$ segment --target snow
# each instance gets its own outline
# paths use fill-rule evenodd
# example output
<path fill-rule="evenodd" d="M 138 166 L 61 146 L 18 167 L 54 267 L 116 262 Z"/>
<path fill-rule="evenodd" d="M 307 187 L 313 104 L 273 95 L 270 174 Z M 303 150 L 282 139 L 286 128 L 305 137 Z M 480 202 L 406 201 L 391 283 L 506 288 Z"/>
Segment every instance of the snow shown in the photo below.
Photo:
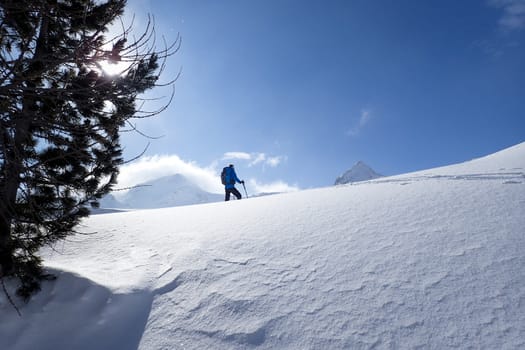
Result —
<path fill-rule="evenodd" d="M 26 305 L 16 301 L 23 316 L 18 316 L 4 296 L 0 297 L 0 349 L 86 349 L 375 349 L 456 348 L 525 349 L 525 142 L 486 157 L 455 165 L 346 185 L 226 202 L 96 215 L 85 220 L 80 234 L 45 252 L 45 263 L 59 278 L 43 284 L 43 290 Z"/>
<path fill-rule="evenodd" d="M 184 176 L 180 174 L 174 174 L 143 183 L 121 194 L 109 195 L 102 199 L 101 204 L 101 208 L 124 209 L 151 209 L 216 202 L 224 200 L 224 195 L 211 193 L 204 191 L 196 184 L 190 181 Z"/>
<path fill-rule="evenodd" d="M 383 176 L 376 172 L 362 161 L 358 161 L 357 163 L 353 165 L 351 169 L 347 171 L 335 180 L 335 185 L 339 185 L 368 180 L 375 179 Z"/>

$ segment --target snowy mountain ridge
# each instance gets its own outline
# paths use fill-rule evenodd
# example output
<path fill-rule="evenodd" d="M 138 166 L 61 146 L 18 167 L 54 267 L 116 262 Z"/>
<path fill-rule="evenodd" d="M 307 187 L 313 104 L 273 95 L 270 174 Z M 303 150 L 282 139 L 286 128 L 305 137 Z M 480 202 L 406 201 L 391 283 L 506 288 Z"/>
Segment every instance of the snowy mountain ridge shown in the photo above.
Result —
<path fill-rule="evenodd" d="M 379 178 L 384 176 L 377 173 L 365 163 L 361 161 L 359 161 L 351 167 L 352 168 L 347 171 L 340 176 L 336 179 L 334 185 L 339 185 L 369 180 Z"/>
<path fill-rule="evenodd" d="M 167 176 L 143 183 L 127 191 L 124 195 L 118 197 L 110 195 L 102 199 L 101 204 L 101 208 L 125 209 L 147 209 L 171 207 L 216 202 L 224 200 L 224 195 L 207 192 L 203 190 L 184 176 L 180 174 Z"/>
<path fill-rule="evenodd" d="M 93 213 L 106 213 L 112 210 L 149 209 L 154 209 L 217 202 L 224 201 L 224 195 L 205 191 L 195 183 L 181 174 L 175 174 L 158 178 L 138 185 L 128 190 L 122 195 L 107 194 L 100 202 L 100 209 L 93 210 Z M 336 179 L 335 184 L 336 185 L 375 179 L 383 176 L 378 174 L 362 161 L 358 161 L 352 168 Z M 257 197 L 278 194 L 276 193 L 260 193 L 251 195 Z"/>
<path fill-rule="evenodd" d="M 56 281 L 44 282 L 42 291 L 26 305 L 18 303 L 22 316 L 18 316 L 4 296 L 0 296 L 0 348 L 13 350 L 92 349 L 371 349 L 441 349 L 456 348 L 525 349 L 525 234 L 525 142 L 500 152 L 464 163 L 343 186 L 314 189 L 237 201 L 92 216 L 83 223 L 82 230 L 87 234 L 74 237 L 45 252 L 45 265 L 59 277 Z M 13 291 L 11 282 L 6 280 L 7 289 Z"/>

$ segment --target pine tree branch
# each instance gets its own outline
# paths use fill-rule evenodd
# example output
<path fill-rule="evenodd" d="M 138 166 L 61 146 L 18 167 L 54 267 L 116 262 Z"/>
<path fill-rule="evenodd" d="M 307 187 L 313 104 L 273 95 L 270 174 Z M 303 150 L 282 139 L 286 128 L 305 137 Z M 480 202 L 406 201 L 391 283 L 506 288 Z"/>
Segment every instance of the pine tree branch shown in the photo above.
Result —
<path fill-rule="evenodd" d="M 22 315 L 19 309 L 12 299 L 9 292 L 8 292 L 4 282 L 3 276 L 1 274 L 1 267 L 0 270 L 0 279 L 2 286 L 3 291 L 7 299 L 11 305 L 15 310 L 20 318 Z"/>

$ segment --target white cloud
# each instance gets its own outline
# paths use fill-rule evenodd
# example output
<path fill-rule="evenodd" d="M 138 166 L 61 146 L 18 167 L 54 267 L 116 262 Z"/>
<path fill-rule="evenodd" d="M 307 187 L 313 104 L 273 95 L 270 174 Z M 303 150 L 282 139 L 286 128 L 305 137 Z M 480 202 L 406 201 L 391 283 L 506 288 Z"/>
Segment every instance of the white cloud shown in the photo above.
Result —
<path fill-rule="evenodd" d="M 503 14 L 499 21 L 501 27 L 506 30 L 519 30 L 525 28 L 525 0 L 489 0 L 488 2 L 490 6 L 498 7 L 503 9 Z"/>
<path fill-rule="evenodd" d="M 271 167 L 276 167 L 286 160 L 286 156 L 269 156 L 264 153 L 260 153 L 234 152 L 227 152 L 223 155 L 222 160 L 244 160 L 248 161 L 248 167 L 250 167 L 261 164 L 263 165 L 267 165 Z"/>
<path fill-rule="evenodd" d="M 136 161 L 122 166 L 118 178 L 116 189 L 124 189 L 166 176 L 181 174 L 206 191 L 214 193 L 223 193 L 224 189 L 220 180 L 220 170 L 219 161 L 214 161 L 210 166 L 202 166 L 190 161 L 186 161 L 175 155 L 156 155 L 152 156 L 144 156 Z M 254 179 L 250 179 L 247 183 L 252 194 L 276 192 L 288 192 L 300 190 L 297 186 L 288 184 L 282 181 L 277 181 L 265 184 L 261 183 Z M 285 157 L 267 157 L 264 153 L 250 154 L 242 152 L 228 152 L 223 159 L 239 159 L 251 161 L 248 165 L 264 162 L 270 166 L 277 166 Z M 113 194 L 118 197 L 127 191 L 114 191 Z"/>
<path fill-rule="evenodd" d="M 250 162 L 249 166 L 253 166 L 266 161 L 266 155 L 263 153 L 258 153 L 253 156 L 253 160 Z"/>
<path fill-rule="evenodd" d="M 184 161 L 176 155 L 156 155 L 154 156 L 145 156 L 134 162 L 125 165 L 120 168 L 120 175 L 119 173 L 117 188 L 124 188 L 136 185 L 165 176 L 177 174 L 183 175 L 203 189 L 209 192 L 218 193 L 224 192 L 220 181 L 219 172 L 213 163 L 210 167 L 202 167 L 193 162 Z M 114 194 L 118 195 L 118 191 Z"/>
<path fill-rule="evenodd" d="M 284 160 L 286 160 L 286 158 L 281 156 L 276 156 L 278 157 L 269 157 L 267 160 L 267 164 L 272 167 L 276 167 Z"/>
<path fill-rule="evenodd" d="M 249 160 L 252 158 L 251 154 L 244 152 L 226 152 L 223 156 L 222 160 L 233 160 L 237 159 L 244 160 Z"/>
<path fill-rule="evenodd" d="M 362 109 L 360 115 L 359 119 L 356 125 L 347 131 L 348 136 L 357 136 L 368 122 L 369 122 L 372 117 L 371 111 L 367 109 Z"/>
<path fill-rule="evenodd" d="M 299 186 L 294 185 L 290 185 L 280 180 L 274 182 L 263 184 L 254 179 L 250 179 L 247 184 L 253 193 L 259 194 L 260 193 L 275 193 L 292 192 L 300 190 Z"/>

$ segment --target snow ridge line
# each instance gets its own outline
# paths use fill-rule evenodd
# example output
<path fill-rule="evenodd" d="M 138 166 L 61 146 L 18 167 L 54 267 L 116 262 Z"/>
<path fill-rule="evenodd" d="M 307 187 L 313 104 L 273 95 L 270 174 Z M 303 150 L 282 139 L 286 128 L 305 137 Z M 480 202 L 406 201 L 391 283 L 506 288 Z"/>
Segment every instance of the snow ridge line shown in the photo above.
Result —
<path fill-rule="evenodd" d="M 406 183 L 430 180 L 446 180 L 453 181 L 464 180 L 468 181 L 495 180 L 505 181 L 503 183 L 510 183 L 519 184 L 525 182 L 525 172 L 506 172 L 504 173 L 476 173 L 468 174 L 446 175 L 433 175 L 431 174 L 419 176 L 403 177 L 393 177 L 389 178 L 375 179 L 353 183 L 353 185 L 361 184 L 398 183 L 406 184 Z"/>
<path fill-rule="evenodd" d="M 181 285 L 184 279 L 184 273 L 181 273 L 170 282 L 161 287 L 158 288 L 152 291 L 152 293 L 153 297 L 169 293 L 173 291 L 179 286 Z M 164 275 L 172 269 L 170 269 L 163 274 Z"/>

